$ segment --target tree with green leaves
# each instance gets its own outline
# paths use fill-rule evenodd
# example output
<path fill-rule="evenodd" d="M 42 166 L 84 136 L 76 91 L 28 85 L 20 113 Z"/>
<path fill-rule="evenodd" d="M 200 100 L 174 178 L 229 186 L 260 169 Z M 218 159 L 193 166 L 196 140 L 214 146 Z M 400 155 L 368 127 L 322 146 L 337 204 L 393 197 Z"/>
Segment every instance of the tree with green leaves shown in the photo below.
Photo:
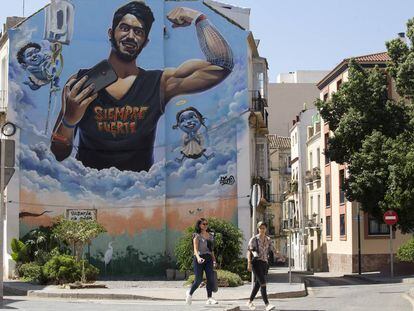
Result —
<path fill-rule="evenodd" d="M 60 239 L 66 242 L 71 245 L 75 256 L 78 262 L 81 260 L 84 247 L 100 234 L 106 232 L 105 228 L 101 225 L 95 221 L 90 220 L 86 220 L 74 221 L 63 218 L 59 218 L 56 225 L 53 230 L 53 233 Z"/>
<path fill-rule="evenodd" d="M 410 44 L 406 43 L 399 39 L 395 39 L 386 43 L 388 54 L 391 59 L 386 69 L 376 67 L 372 69 L 364 69 L 354 60 L 349 61 L 349 80 L 327 101 L 317 100 L 316 104 L 323 119 L 328 122 L 333 135 L 329 139 L 326 154 L 331 160 L 342 164 L 347 163 L 350 175 L 344 186 L 347 199 L 359 201 L 363 210 L 378 218 L 388 209 L 393 209 L 397 211 L 400 219 L 399 226 L 404 233 L 414 228 L 414 115 L 414 18 L 407 22 L 407 34 Z M 398 94 L 395 99 L 390 97 L 390 80 L 395 81 L 396 90 Z"/>

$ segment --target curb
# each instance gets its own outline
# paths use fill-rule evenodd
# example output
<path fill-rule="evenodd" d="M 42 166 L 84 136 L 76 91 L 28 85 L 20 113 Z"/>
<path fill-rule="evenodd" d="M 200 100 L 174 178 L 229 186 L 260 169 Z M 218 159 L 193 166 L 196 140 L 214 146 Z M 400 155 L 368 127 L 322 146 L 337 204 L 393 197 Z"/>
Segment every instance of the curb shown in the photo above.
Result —
<path fill-rule="evenodd" d="M 4 285 L 3 288 L 4 292 L 12 296 L 27 296 L 28 294 L 28 290 L 21 289 L 16 287 L 12 287 Z"/>
<path fill-rule="evenodd" d="M 359 279 L 359 280 L 371 282 L 375 284 L 388 283 L 407 283 L 409 284 L 414 283 L 414 277 L 397 277 L 399 276 L 392 278 L 388 277 L 375 279 L 367 276 L 362 275 L 346 274 L 342 276 L 345 278 L 350 278 Z"/>
<path fill-rule="evenodd" d="M 387 281 L 375 280 L 371 278 L 361 275 L 346 274 L 342 276 L 345 278 L 354 279 L 358 279 L 358 280 L 370 282 L 374 284 L 378 284 L 386 282 L 389 282 Z"/>
<path fill-rule="evenodd" d="M 65 293 L 49 292 L 35 291 L 31 290 L 27 292 L 27 296 L 31 297 L 46 298 L 52 298 L 75 299 L 85 299 L 108 300 L 136 300 L 159 301 L 182 301 L 182 298 L 176 299 L 172 298 L 172 299 L 144 296 L 132 294 L 113 294 L 107 293 L 103 294 L 97 293 Z M 303 290 L 287 292 L 277 293 L 269 293 L 268 296 L 270 299 L 274 299 L 295 298 L 304 297 L 308 295 L 306 285 L 305 285 Z M 221 299 L 221 301 L 241 301 L 246 300 L 250 297 L 243 297 L 241 298 L 237 298 Z"/>

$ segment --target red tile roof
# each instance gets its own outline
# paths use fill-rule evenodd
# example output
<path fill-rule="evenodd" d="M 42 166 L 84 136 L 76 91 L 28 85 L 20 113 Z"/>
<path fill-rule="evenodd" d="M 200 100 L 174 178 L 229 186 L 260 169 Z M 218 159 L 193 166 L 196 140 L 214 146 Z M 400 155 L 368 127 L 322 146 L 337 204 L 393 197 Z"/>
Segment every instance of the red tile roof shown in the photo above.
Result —
<path fill-rule="evenodd" d="M 383 53 L 378 53 L 361 56 L 355 57 L 354 59 L 358 62 L 372 62 L 377 63 L 382 62 L 386 62 L 391 60 L 387 52 L 381 52 Z M 347 60 L 349 60 L 348 58 Z"/>
<path fill-rule="evenodd" d="M 269 148 L 272 149 L 290 149 L 291 142 L 290 141 L 290 137 L 286 137 L 278 136 L 274 134 L 269 134 L 268 136 Z"/>
<path fill-rule="evenodd" d="M 376 65 L 385 66 L 387 62 L 391 60 L 387 52 L 382 52 L 354 57 L 351 57 L 357 62 L 363 66 L 367 66 L 370 67 Z M 317 83 L 317 87 L 321 90 L 328 84 L 336 77 L 340 74 L 347 69 L 349 62 L 351 58 L 346 58 L 324 77 L 321 81 Z"/>

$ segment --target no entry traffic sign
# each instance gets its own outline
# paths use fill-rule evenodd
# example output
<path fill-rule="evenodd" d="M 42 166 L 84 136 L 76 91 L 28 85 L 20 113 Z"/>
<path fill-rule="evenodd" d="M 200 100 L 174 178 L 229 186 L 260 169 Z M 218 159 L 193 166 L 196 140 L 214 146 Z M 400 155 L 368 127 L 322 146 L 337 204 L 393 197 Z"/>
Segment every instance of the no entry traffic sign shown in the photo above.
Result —
<path fill-rule="evenodd" d="M 386 224 L 391 226 L 397 223 L 398 221 L 398 216 L 396 212 L 391 210 L 386 211 L 383 216 L 384 221 Z"/>

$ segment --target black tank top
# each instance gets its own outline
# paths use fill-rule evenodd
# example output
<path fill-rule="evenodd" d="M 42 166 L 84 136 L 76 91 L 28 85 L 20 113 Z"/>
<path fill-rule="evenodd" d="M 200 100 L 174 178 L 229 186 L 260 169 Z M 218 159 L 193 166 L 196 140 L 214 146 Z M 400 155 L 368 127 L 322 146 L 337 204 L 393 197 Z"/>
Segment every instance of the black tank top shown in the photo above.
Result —
<path fill-rule="evenodd" d="M 79 135 L 79 144 L 76 158 L 88 167 L 100 169 L 115 167 L 120 170 L 141 171 L 148 171 L 153 163 L 153 152 L 157 123 L 164 111 L 164 107 L 160 97 L 160 79 L 162 74 L 162 70 L 145 70 L 140 68 L 138 76 L 126 94 L 119 100 L 112 97 L 105 89 L 99 92 L 97 97 L 89 106 L 77 127 Z M 82 69 L 77 76 L 86 72 Z"/>

